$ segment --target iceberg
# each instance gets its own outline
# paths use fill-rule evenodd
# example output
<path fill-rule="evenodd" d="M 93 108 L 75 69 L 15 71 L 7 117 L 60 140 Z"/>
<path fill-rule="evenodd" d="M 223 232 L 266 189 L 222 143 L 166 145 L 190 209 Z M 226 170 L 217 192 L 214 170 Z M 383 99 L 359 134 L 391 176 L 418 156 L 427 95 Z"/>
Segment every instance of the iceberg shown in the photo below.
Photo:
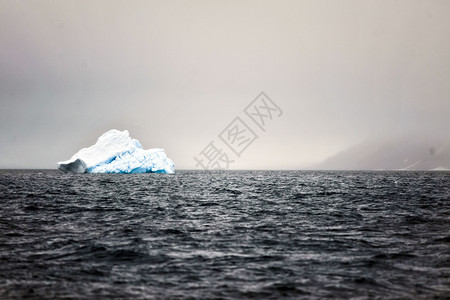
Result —
<path fill-rule="evenodd" d="M 87 148 L 83 148 L 66 161 L 58 162 L 57 167 L 64 172 L 69 173 L 167 173 L 171 174 L 174 173 L 174 163 L 166 155 L 163 149 L 158 148 L 145 150 L 137 139 L 132 139 L 127 130 L 121 131 L 112 129 L 100 136 L 95 144 Z"/>

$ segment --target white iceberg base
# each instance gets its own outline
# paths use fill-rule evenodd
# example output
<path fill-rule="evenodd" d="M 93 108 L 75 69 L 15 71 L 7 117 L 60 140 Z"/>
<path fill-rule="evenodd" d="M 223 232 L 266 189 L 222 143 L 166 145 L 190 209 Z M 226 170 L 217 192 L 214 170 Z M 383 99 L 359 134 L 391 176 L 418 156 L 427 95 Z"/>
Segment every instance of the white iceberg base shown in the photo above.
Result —
<path fill-rule="evenodd" d="M 144 150 L 138 140 L 131 138 L 127 130 L 121 131 L 113 129 L 100 136 L 95 145 L 82 149 L 66 161 L 58 162 L 57 167 L 64 172 L 71 173 L 170 173 L 174 173 L 174 163 L 166 155 L 163 149 L 154 149 Z"/>

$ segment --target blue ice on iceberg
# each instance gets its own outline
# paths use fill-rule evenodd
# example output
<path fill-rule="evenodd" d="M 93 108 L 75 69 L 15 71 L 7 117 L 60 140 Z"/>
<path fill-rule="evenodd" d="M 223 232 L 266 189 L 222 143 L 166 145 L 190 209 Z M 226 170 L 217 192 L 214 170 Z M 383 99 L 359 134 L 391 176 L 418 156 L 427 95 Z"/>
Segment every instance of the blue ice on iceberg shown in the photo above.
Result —
<path fill-rule="evenodd" d="M 73 173 L 174 173 L 174 163 L 166 155 L 163 149 L 154 149 L 144 150 L 139 141 L 130 137 L 127 130 L 121 131 L 112 129 L 100 136 L 95 144 L 87 148 L 83 148 L 68 160 L 57 163 L 57 167 L 64 172 Z"/>

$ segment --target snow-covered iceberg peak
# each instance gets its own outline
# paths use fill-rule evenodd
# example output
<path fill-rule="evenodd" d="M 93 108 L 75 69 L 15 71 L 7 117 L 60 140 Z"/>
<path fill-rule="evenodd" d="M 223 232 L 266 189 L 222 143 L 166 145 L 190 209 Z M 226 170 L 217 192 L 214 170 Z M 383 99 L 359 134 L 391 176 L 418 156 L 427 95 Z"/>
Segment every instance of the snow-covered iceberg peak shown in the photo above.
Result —
<path fill-rule="evenodd" d="M 130 137 L 127 130 L 121 131 L 112 129 L 100 136 L 95 145 L 82 149 L 74 155 L 69 160 L 57 163 L 57 167 L 64 172 L 77 173 L 148 173 L 152 172 L 157 173 L 174 173 L 174 163 L 166 155 L 163 149 L 154 149 L 144 150 L 139 141 Z"/>

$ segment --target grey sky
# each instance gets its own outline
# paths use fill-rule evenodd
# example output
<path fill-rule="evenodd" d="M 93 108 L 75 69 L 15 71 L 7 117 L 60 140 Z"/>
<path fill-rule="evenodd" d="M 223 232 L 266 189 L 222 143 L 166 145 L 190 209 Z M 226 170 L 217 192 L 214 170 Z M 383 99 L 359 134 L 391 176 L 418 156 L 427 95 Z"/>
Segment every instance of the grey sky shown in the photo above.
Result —
<path fill-rule="evenodd" d="M 100 134 L 111 128 L 126 129 L 147 148 L 162 147 L 179 168 L 194 168 L 194 157 L 212 140 L 263 90 L 285 111 L 235 163 L 233 168 L 297 168 L 323 159 L 351 145 L 375 136 L 394 133 L 419 132 L 424 135 L 450 136 L 450 1 L 220 1 L 0 1 L 0 168 L 54 168 L 57 161 L 68 159 L 78 150 L 94 143 Z"/>

